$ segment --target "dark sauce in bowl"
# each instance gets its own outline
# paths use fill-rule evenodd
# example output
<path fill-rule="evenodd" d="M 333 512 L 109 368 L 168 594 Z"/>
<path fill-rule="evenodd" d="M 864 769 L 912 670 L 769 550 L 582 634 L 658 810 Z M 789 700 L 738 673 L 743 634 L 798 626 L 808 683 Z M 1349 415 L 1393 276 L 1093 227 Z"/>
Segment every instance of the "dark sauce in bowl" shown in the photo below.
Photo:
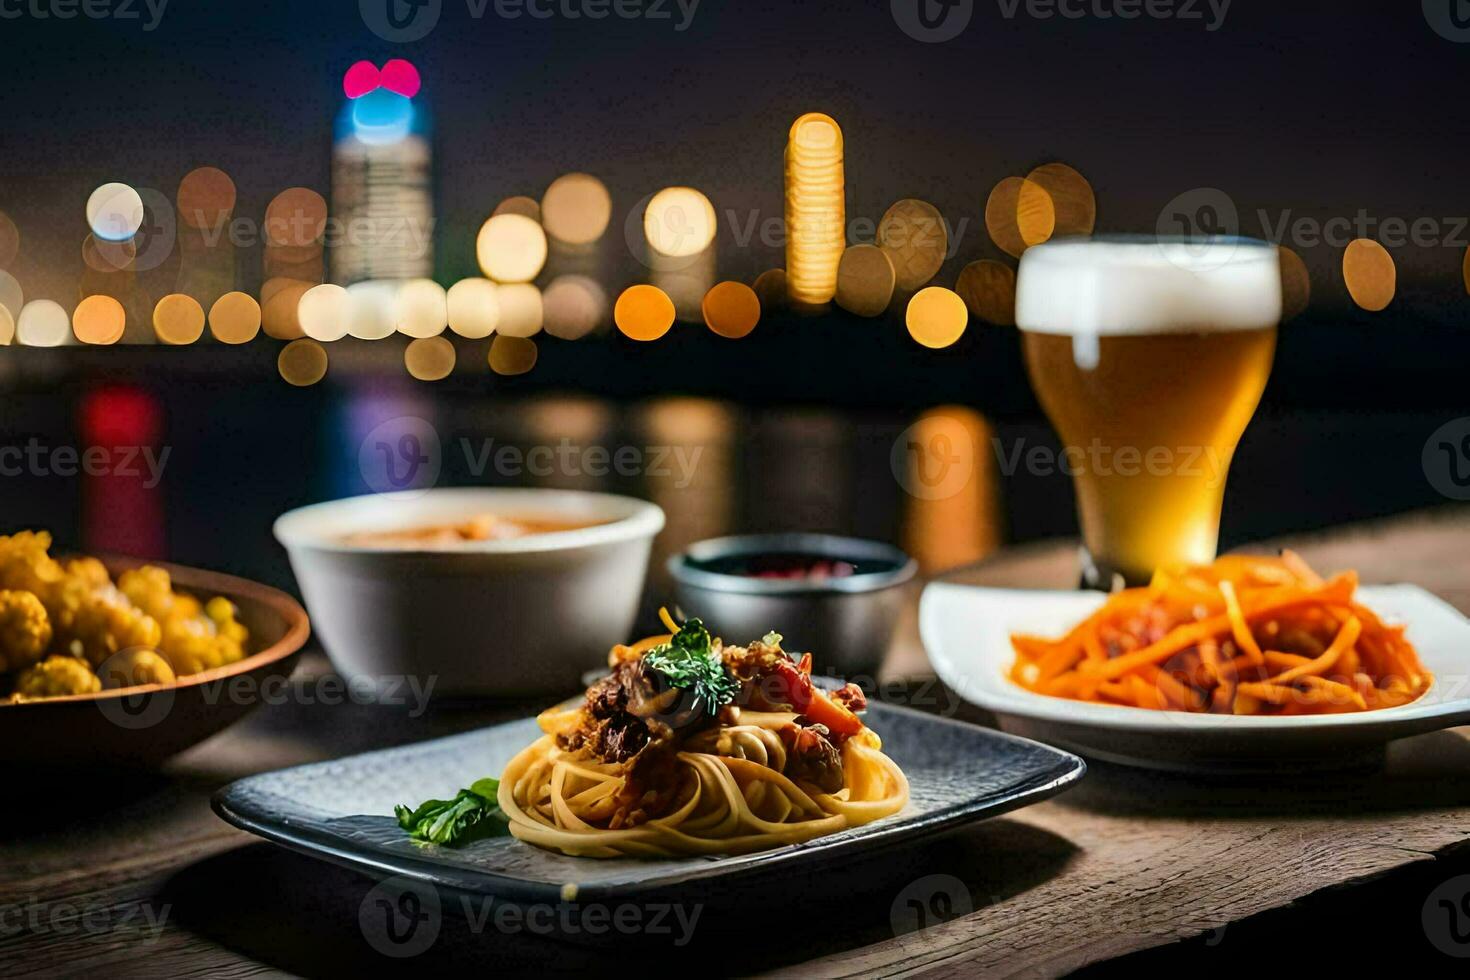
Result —
<path fill-rule="evenodd" d="M 895 563 L 875 560 L 850 560 L 824 555 L 786 553 L 744 555 L 738 554 L 691 562 L 692 567 L 715 574 L 762 579 L 818 582 L 867 574 L 892 571 L 898 567 Z"/>

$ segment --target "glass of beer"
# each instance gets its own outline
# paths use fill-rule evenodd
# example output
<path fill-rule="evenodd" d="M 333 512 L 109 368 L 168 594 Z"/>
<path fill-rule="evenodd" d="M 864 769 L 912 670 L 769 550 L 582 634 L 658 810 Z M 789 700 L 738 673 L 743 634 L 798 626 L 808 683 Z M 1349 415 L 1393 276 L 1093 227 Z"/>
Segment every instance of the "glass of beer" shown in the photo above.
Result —
<path fill-rule="evenodd" d="M 1059 467 L 1073 476 L 1084 544 L 1083 585 L 1104 590 L 1147 583 L 1156 568 L 1182 563 L 1206 563 L 1215 557 L 1225 480 L 1234 451 L 1257 406 L 1271 370 L 1282 301 L 1277 249 L 1269 243 L 1241 238 L 1179 239 L 1121 236 L 1053 240 L 1025 251 L 1017 279 L 1016 310 L 1030 382 L 1064 447 Z"/>

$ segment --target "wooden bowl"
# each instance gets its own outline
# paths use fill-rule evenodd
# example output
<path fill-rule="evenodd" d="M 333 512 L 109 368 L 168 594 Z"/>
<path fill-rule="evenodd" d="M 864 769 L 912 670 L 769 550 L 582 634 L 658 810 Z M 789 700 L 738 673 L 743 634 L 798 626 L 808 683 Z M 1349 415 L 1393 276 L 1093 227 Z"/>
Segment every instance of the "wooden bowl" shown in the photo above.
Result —
<path fill-rule="evenodd" d="M 153 562 L 169 571 L 175 587 L 204 599 L 219 595 L 236 604 L 239 620 L 250 630 L 249 648 L 258 651 L 228 666 L 187 676 L 170 685 L 149 685 L 34 701 L 0 704 L 0 758 L 11 767 L 89 769 L 109 767 L 151 768 L 233 724 L 269 696 L 287 691 L 287 682 L 309 633 L 308 615 L 292 597 L 261 584 L 219 573 Z M 103 559 L 112 576 L 146 563 L 137 559 Z"/>

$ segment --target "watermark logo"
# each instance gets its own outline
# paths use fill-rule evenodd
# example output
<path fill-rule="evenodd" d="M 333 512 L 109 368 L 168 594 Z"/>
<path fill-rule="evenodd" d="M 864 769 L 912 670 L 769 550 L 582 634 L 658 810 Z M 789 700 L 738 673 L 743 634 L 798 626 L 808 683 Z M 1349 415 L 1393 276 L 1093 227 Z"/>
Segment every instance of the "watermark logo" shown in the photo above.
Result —
<path fill-rule="evenodd" d="M 438 432 L 428 420 L 415 416 L 402 416 L 383 422 L 372 430 L 360 445 L 358 455 L 359 470 L 367 486 L 375 493 L 423 493 L 438 482 L 442 465 L 442 447 Z"/>
<path fill-rule="evenodd" d="M 1464 43 L 1470 40 L 1470 3 L 1465 0 L 1422 0 L 1423 15 L 1431 28 L 1443 38 L 1456 43 Z"/>
<path fill-rule="evenodd" d="M 890 5 L 892 16 L 901 30 L 914 40 L 926 43 L 942 43 L 953 39 L 965 30 L 973 16 L 974 0 L 891 0 Z"/>
<path fill-rule="evenodd" d="M 1048 477 L 1058 474 L 1071 478 L 1089 475 L 1096 477 L 1177 477 L 1203 480 L 1209 488 L 1218 488 L 1224 484 L 1228 467 L 1219 449 L 1213 446 L 1113 446 L 1096 437 L 1086 445 L 1069 445 L 1057 450 L 1046 444 L 1028 444 L 1024 438 L 1018 440 L 1008 449 L 997 436 L 992 442 L 1000 473 L 1008 478 L 1021 471 L 1036 477 Z"/>
<path fill-rule="evenodd" d="M 1470 246 L 1470 216 L 1376 215 L 1361 207 L 1354 213 L 1322 217 L 1296 213 L 1290 208 L 1273 212 L 1263 208 L 1253 212 L 1254 227 L 1247 234 L 1297 249 L 1311 249 L 1321 246 L 1342 250 L 1359 239 L 1373 239 L 1389 249 L 1404 247 L 1465 249 Z M 1191 259 L 1199 257 L 1198 251 L 1209 240 L 1242 234 L 1243 221 L 1232 198 L 1220 188 L 1206 187 L 1188 190 L 1175 197 L 1160 211 L 1155 230 L 1161 238 L 1185 240 L 1175 247 Z M 1231 251 L 1220 253 L 1228 259 Z"/>
<path fill-rule="evenodd" d="M 1433 890 L 1426 899 L 1421 912 L 1421 922 L 1427 938 L 1443 954 L 1457 958 L 1470 958 L 1470 875 L 1460 875 L 1446 881 Z"/>
<path fill-rule="evenodd" d="M 160 484 L 172 447 L 132 446 L 51 446 L 31 436 L 22 444 L 0 445 L 0 477 L 30 476 L 44 478 L 54 476 L 66 479 L 84 475 L 88 477 L 113 477 L 141 480 L 144 489 L 153 489 Z"/>
<path fill-rule="evenodd" d="M 0 0 L 0 21 L 27 18 L 38 20 L 70 20 L 80 16 L 93 20 L 139 21 L 143 32 L 151 32 L 159 26 L 170 0 L 58 0 Z"/>
<path fill-rule="evenodd" d="M 938 415 L 925 418 L 904 430 L 894 442 L 890 452 L 890 466 L 899 485 L 910 495 L 923 500 L 940 500 L 955 496 L 969 484 L 975 470 L 975 446 L 969 430 L 960 420 L 949 416 Z"/>
<path fill-rule="evenodd" d="M 157 689 L 110 695 L 106 692 L 96 700 L 99 710 L 114 725 L 125 730 L 141 730 L 151 728 L 165 720 L 172 711 L 175 701 L 175 689 L 171 686 L 164 686 Z M 129 673 L 128 666 L 140 654 L 154 652 L 140 648 L 129 648 L 112 655 L 98 667 L 97 674 L 105 679 L 120 674 L 125 676 Z"/>
<path fill-rule="evenodd" d="M 896 937 L 904 937 L 974 912 L 973 898 L 967 885 L 957 877 L 947 874 L 933 874 L 918 879 L 910 883 L 895 896 L 890 908 L 890 924 Z"/>
<path fill-rule="evenodd" d="M 1430 436 L 1423 448 L 1421 460 L 1426 477 L 1435 490 L 1450 499 L 1462 501 L 1470 500 L 1470 417 L 1463 417 L 1446 422 Z"/>
<path fill-rule="evenodd" d="M 433 886 L 402 876 L 395 876 L 380 882 L 367 893 L 359 908 L 359 927 L 364 938 L 373 949 L 385 956 L 400 959 L 417 956 L 429 949 L 439 937 L 443 919 L 439 894 Z"/>
<path fill-rule="evenodd" d="M 359 0 L 359 8 L 364 23 L 370 31 L 383 40 L 395 43 L 409 43 L 420 40 L 426 36 L 437 26 L 442 10 L 442 0 Z"/>
<path fill-rule="evenodd" d="M 1156 226 L 1158 237 L 1168 243 L 1160 246 L 1171 261 L 1200 271 L 1221 266 L 1229 261 L 1234 249 L 1220 249 L 1211 242 L 1239 235 L 1240 224 L 1238 212 L 1232 198 L 1220 188 L 1205 187 L 1188 190 L 1171 199 L 1160 212 Z M 1204 261 L 1207 250 L 1212 249 L 1209 259 Z"/>

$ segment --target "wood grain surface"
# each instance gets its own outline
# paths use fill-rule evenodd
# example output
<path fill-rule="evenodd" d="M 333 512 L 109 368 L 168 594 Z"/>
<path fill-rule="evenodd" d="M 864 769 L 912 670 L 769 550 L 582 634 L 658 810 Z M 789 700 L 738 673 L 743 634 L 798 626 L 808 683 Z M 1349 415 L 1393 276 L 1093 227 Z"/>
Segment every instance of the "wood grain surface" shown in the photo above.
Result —
<path fill-rule="evenodd" d="M 1397 742 L 1380 766 L 1323 777 L 1210 779 L 1095 765 L 1081 785 L 1067 795 L 915 850 L 874 855 L 824 872 L 765 884 L 754 894 L 714 896 L 683 912 L 697 916 L 691 939 L 642 928 L 616 934 L 549 937 L 526 925 L 504 926 L 446 894 L 436 939 L 419 957 L 394 963 L 376 950 L 360 917 L 371 913 L 371 879 L 257 841 L 224 825 L 207 808 L 213 789 L 248 773 L 424 739 L 526 715 L 538 704 L 391 706 L 356 703 L 317 655 L 298 671 L 290 695 L 184 755 L 159 774 L 59 778 L 27 773 L 10 776 L 0 825 L 0 975 L 213 976 L 334 975 L 396 968 L 419 975 L 468 967 L 506 974 L 614 971 L 631 961 L 705 974 L 770 973 L 805 976 L 1054 976 L 1193 936 L 1225 937 L 1243 921 L 1349 885 L 1371 909 L 1379 877 L 1413 865 L 1427 866 L 1470 841 L 1470 743 L 1457 731 Z M 1452 509 L 1402 517 L 1290 542 L 1322 570 L 1356 566 L 1366 581 L 1414 581 L 1470 611 L 1470 510 Z M 895 643 L 882 686 L 888 698 L 983 723 L 985 716 L 931 682 L 910 620 Z M 1067 586 L 1075 574 L 1074 546 L 1063 543 L 1015 549 L 953 578 L 996 585 Z"/>

